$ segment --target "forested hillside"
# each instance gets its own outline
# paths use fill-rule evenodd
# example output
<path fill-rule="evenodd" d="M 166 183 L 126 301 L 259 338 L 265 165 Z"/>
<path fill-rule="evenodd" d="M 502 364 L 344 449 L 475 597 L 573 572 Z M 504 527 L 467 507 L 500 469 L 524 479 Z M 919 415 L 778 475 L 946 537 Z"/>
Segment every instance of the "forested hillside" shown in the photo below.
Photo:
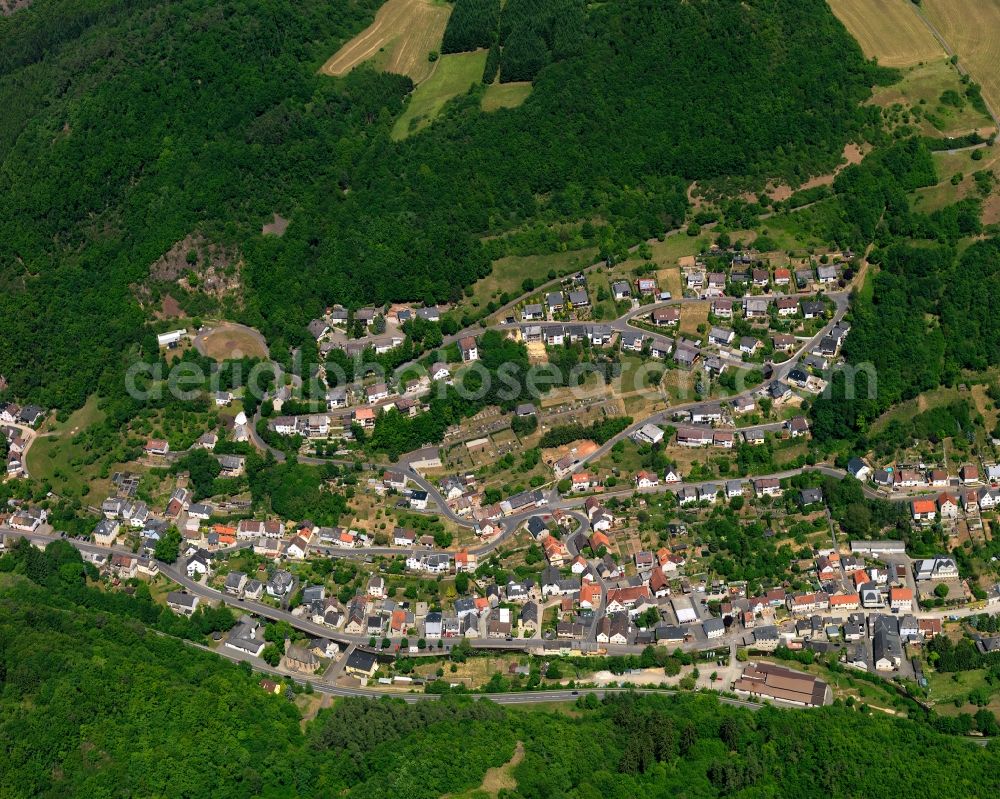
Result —
<path fill-rule="evenodd" d="M 995 795 L 1000 788 L 999 750 L 939 735 L 919 723 L 837 706 L 815 711 L 765 709 L 755 713 L 722 705 L 712 696 L 581 698 L 571 716 L 558 712 L 507 710 L 487 702 L 455 699 L 406 705 L 398 701 L 344 700 L 301 729 L 299 709 L 286 697 L 265 693 L 249 670 L 191 648 L 114 613 L 75 607 L 22 577 L 1 576 L 0 595 L 0 794 L 6 798 L 100 796 L 221 797 L 350 797 L 431 799 L 479 787 L 487 768 L 505 764 L 522 741 L 525 759 L 509 771 L 518 784 L 511 798 L 606 797 L 846 797 L 879 795 L 888 784 L 896 794 L 946 797 Z"/>
<path fill-rule="evenodd" d="M 117 377 L 149 314 L 139 310 L 131 287 L 147 280 L 149 265 L 192 232 L 231 248 L 244 283 L 233 311 L 277 341 L 295 343 L 305 336 L 304 325 L 324 304 L 452 299 L 491 267 L 480 238 L 532 222 L 603 219 L 621 240 L 635 241 L 680 223 L 685 209 L 684 180 L 728 175 L 777 176 L 794 182 L 835 165 L 845 140 L 858 135 L 876 111 L 858 108 L 878 75 L 821 0 L 704 0 L 698 3 L 622 0 L 587 7 L 567 2 L 579 25 L 558 27 L 543 3 L 513 2 L 497 33 L 516 52 L 515 41 L 545 43 L 532 94 L 523 107 L 500 114 L 481 114 L 477 97 L 460 99 L 426 131 L 394 144 L 388 134 L 411 88 L 409 79 L 363 68 L 340 80 L 316 74 L 318 64 L 373 17 L 378 0 L 234 0 L 223 6 L 205 0 L 153 3 L 146 0 L 42 0 L 0 26 L 0 316 L 5 347 L 0 348 L 0 368 L 17 394 L 57 405 L 79 405 L 105 369 Z M 276 210 L 292 221 L 284 238 L 260 237 L 261 226 Z M 473 36 L 452 46 L 483 44 Z"/>
<path fill-rule="evenodd" d="M 581 55 L 588 45 L 585 30 L 586 9 L 583 0 L 509 0 L 501 6 L 499 0 L 457 0 L 444 37 L 443 48 L 446 53 L 491 48 L 483 78 L 485 83 L 492 82 L 499 68 L 500 82 L 533 80 L 548 63 Z"/>
<path fill-rule="evenodd" d="M 878 389 L 869 397 L 867 370 L 859 370 L 852 388 L 841 374 L 835 373 L 832 396 L 816 400 L 812 410 L 815 436 L 824 444 L 844 439 L 863 451 L 869 424 L 894 404 L 939 386 L 960 383 L 962 370 L 981 370 L 1000 362 L 1000 310 L 995 289 L 1000 276 L 1000 240 L 994 238 L 975 242 L 958 257 L 952 245 L 897 242 L 876 255 L 881 267 L 875 278 L 872 297 L 856 299 L 852 307 L 852 331 L 844 346 L 850 365 L 870 364 Z M 948 435 L 953 435 L 960 417 L 953 417 Z"/>

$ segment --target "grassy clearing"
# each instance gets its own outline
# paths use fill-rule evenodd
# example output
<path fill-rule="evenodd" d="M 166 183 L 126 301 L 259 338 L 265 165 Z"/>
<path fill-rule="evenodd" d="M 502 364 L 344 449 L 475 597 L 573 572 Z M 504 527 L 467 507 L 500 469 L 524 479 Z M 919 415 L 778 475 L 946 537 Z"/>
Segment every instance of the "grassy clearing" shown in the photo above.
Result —
<path fill-rule="evenodd" d="M 965 87 L 961 84 L 961 77 L 955 66 L 943 58 L 936 58 L 931 61 L 906 69 L 902 81 L 890 86 L 876 88 L 871 103 L 887 108 L 897 105 L 921 109 L 922 115 L 920 126 L 922 134 L 932 136 L 954 136 L 978 130 L 985 134 L 994 129 L 991 119 L 974 108 L 966 99 L 960 108 L 941 103 L 941 95 L 950 89 L 964 98 Z"/>
<path fill-rule="evenodd" d="M 924 673 L 928 680 L 928 686 L 930 697 L 937 703 L 953 702 L 955 698 L 960 697 L 964 699 L 970 690 L 981 688 L 985 683 L 986 669 L 979 669 L 951 674 L 942 673 L 932 670 L 928 670 Z"/>
<path fill-rule="evenodd" d="M 871 423 L 870 432 L 873 436 L 882 431 L 893 421 L 907 422 L 924 411 L 949 404 L 959 398 L 957 389 L 941 387 L 920 395 L 913 399 L 899 404 L 883 414 Z"/>
<path fill-rule="evenodd" d="M 487 87 L 481 103 L 482 111 L 491 112 L 503 108 L 514 108 L 522 104 L 530 94 L 532 89 L 532 82 L 514 82 L 502 84 L 498 83 L 491 84 Z"/>
<path fill-rule="evenodd" d="M 711 236 L 694 237 L 683 234 L 669 236 L 662 241 L 654 241 L 649 244 L 653 262 L 662 267 L 676 265 L 678 259 L 684 256 L 697 254 L 704 246 L 708 246 L 712 240 Z M 737 231 L 730 235 L 733 239 L 742 238 Z"/>
<path fill-rule="evenodd" d="M 918 211 L 929 213 L 954 203 L 966 196 L 967 188 L 961 184 L 953 186 L 950 182 L 946 181 L 916 191 L 913 196 L 913 208 Z"/>
<path fill-rule="evenodd" d="M 858 41 L 865 55 L 870 58 L 875 57 L 883 66 L 904 67 L 944 55 L 944 51 L 915 11 L 910 0 L 828 0 L 832 11 Z"/>
<path fill-rule="evenodd" d="M 1000 224 L 1000 191 L 995 190 L 983 203 L 982 221 L 984 225 L 991 225 Z M 960 242 L 959 255 L 964 248 Z"/>
<path fill-rule="evenodd" d="M 872 268 L 867 271 L 864 281 L 858 292 L 859 299 L 863 302 L 871 302 L 874 295 L 874 284 L 875 270 Z"/>
<path fill-rule="evenodd" d="M 828 218 L 840 214 L 834 198 L 815 203 L 809 207 L 772 216 L 765 221 L 761 234 L 769 236 L 777 245 L 780 250 L 795 252 L 826 250 L 830 243 L 823 236 L 823 231 L 830 229 Z"/>
<path fill-rule="evenodd" d="M 974 714 L 979 708 L 968 702 L 968 692 L 986 687 L 990 690 L 990 700 L 984 707 L 996 714 L 1000 709 L 1000 692 L 987 683 L 985 670 L 981 669 L 948 674 L 939 673 L 931 669 L 926 669 L 925 674 L 928 680 L 929 696 L 935 706 L 935 710 L 943 715 L 956 715 L 960 713 Z"/>
<path fill-rule="evenodd" d="M 674 266 L 663 269 L 657 271 L 657 281 L 660 289 L 670 292 L 672 297 L 681 297 L 683 292 L 683 286 L 679 267 Z"/>
<path fill-rule="evenodd" d="M 872 422 L 869 433 L 874 436 L 882 431 L 893 421 L 908 422 L 921 413 L 962 400 L 967 402 L 971 405 L 973 413 L 979 413 L 983 415 L 988 427 L 993 423 L 997 412 L 986 394 L 986 386 L 978 382 L 967 391 L 961 391 L 957 388 L 941 387 L 925 392 L 912 399 L 896 405 Z"/>
<path fill-rule="evenodd" d="M 994 110 L 1000 107 L 1000 7 L 1000 0 L 926 0 L 922 6 L 924 12 L 959 58 L 961 63 L 982 87 L 983 95 Z"/>
<path fill-rule="evenodd" d="M 518 295 L 522 292 L 521 285 L 526 278 L 532 278 L 536 284 L 545 282 L 549 273 L 554 270 L 557 275 L 569 274 L 594 263 L 597 256 L 597 248 L 585 248 L 580 250 L 525 256 L 508 256 L 494 261 L 489 275 L 475 283 L 472 288 L 472 295 L 465 301 L 475 309 L 493 299 L 497 299 L 503 294 Z"/>
<path fill-rule="evenodd" d="M 83 406 L 74 412 L 64 423 L 50 423 L 27 451 L 27 470 L 33 478 L 49 482 L 57 493 L 71 493 L 79 496 L 87 483 L 96 476 L 96 465 L 90 469 L 70 466 L 74 463 L 79 463 L 85 453 L 74 438 L 78 432 L 103 420 L 104 414 L 98 407 L 96 395 L 92 395 Z"/>
<path fill-rule="evenodd" d="M 341 77 L 360 64 L 370 60 L 378 70 L 407 75 L 417 84 L 427 78 L 433 70 L 434 65 L 428 58 L 428 54 L 439 49 L 451 10 L 450 6 L 437 0 L 388 0 L 379 10 L 372 24 L 341 47 L 320 69 L 321 74 Z"/>
<path fill-rule="evenodd" d="M 680 328 L 680 332 L 691 337 L 696 337 L 700 338 L 703 334 L 698 331 L 699 326 L 707 325 L 711 305 L 708 301 L 701 303 L 690 303 L 686 304 L 681 307 Z"/>
<path fill-rule="evenodd" d="M 448 100 L 467 92 L 471 86 L 481 80 L 487 54 L 486 49 L 470 53 L 459 53 L 444 55 L 439 58 L 431 75 L 416 88 L 410 97 L 408 105 L 393 127 L 391 135 L 394 140 L 401 140 L 429 125 Z"/>
<path fill-rule="evenodd" d="M 525 702 L 511 708 L 511 712 L 516 712 L 518 708 L 530 708 L 530 712 L 542 712 L 555 713 L 575 718 L 580 716 L 581 712 L 575 708 L 574 704 L 562 702 L 544 701 L 537 702 Z M 581 691 L 581 695 L 586 695 L 587 691 Z"/>
<path fill-rule="evenodd" d="M 934 158 L 939 180 L 938 184 L 916 190 L 913 194 L 913 209 L 924 212 L 931 212 L 968 197 L 980 197 L 973 174 L 982 170 L 991 170 L 996 173 L 1000 164 L 1000 150 L 994 147 L 980 148 L 983 157 L 980 161 L 973 160 L 972 155 L 977 150 L 946 151 L 935 153 Z M 989 196 L 984 199 L 984 208 L 983 221 L 987 224 L 997 220 L 987 217 L 987 211 L 993 207 L 1000 196 L 1000 187 L 995 186 Z M 961 178 L 956 183 L 952 183 L 952 178 L 957 175 Z"/>

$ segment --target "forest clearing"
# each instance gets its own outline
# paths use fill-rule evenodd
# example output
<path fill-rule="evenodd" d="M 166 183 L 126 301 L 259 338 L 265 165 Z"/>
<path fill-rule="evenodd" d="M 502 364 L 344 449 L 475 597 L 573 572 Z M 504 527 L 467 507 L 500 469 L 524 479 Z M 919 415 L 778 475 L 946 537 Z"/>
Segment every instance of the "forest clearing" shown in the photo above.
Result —
<path fill-rule="evenodd" d="M 263 338 L 259 333 L 251 328 L 233 323 L 221 323 L 209 331 L 199 336 L 196 345 L 203 354 L 220 362 L 229 358 L 248 357 L 267 358 L 268 350 Z"/>
<path fill-rule="evenodd" d="M 508 83 L 494 83 L 487 86 L 481 105 L 482 109 L 488 113 L 502 108 L 514 108 L 522 104 L 531 93 L 532 85 L 530 81 L 521 81 Z"/>
<path fill-rule="evenodd" d="M 920 108 L 918 124 L 922 134 L 933 137 L 942 136 L 962 136 L 976 129 L 985 139 L 995 130 L 992 119 L 968 99 L 961 75 L 954 65 L 942 57 L 903 70 L 902 79 L 893 85 L 876 87 L 869 103 L 891 110 L 896 106 L 911 111 Z"/>
<path fill-rule="evenodd" d="M 457 53 L 441 56 L 432 75 L 424 82 L 415 88 L 404 111 L 393 126 L 391 135 L 394 140 L 400 140 L 430 124 L 448 100 L 465 93 L 481 79 L 487 54 L 485 50 L 468 53 Z"/>

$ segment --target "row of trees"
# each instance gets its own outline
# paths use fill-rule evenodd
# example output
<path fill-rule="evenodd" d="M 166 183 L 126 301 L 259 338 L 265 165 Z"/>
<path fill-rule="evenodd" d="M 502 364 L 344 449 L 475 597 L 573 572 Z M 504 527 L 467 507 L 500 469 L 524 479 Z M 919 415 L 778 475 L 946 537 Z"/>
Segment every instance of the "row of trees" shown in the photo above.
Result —
<path fill-rule="evenodd" d="M 539 443 L 539 447 L 546 448 L 561 446 L 580 439 L 590 439 L 599 444 L 603 444 L 633 423 L 632 417 L 608 417 L 595 421 L 589 425 L 577 424 L 564 425 L 552 427 L 544 433 Z"/>

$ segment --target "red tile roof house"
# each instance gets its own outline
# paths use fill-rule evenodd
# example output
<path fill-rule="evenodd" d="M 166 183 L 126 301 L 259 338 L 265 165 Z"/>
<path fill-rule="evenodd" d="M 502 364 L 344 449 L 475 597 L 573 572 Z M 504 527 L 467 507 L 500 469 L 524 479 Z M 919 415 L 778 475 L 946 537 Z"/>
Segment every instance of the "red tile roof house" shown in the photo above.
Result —
<path fill-rule="evenodd" d="M 790 334 L 780 333 L 772 336 L 772 342 L 775 349 L 784 350 L 789 349 L 795 345 L 796 341 L 795 337 Z"/>
<path fill-rule="evenodd" d="M 722 318 L 731 318 L 732 316 L 733 300 L 719 298 L 712 301 L 711 313 L 716 316 Z"/>
<path fill-rule="evenodd" d="M 831 609 L 837 608 L 844 610 L 853 610 L 858 608 L 860 600 L 858 593 L 845 593 L 843 594 L 837 594 L 830 596 L 829 603 Z"/>
<path fill-rule="evenodd" d="M 469 336 L 462 338 L 459 343 L 462 360 L 466 362 L 476 361 L 479 358 L 478 349 L 475 337 Z"/>
<path fill-rule="evenodd" d="M 669 594 L 669 583 L 666 576 L 661 568 L 658 567 L 653 569 L 649 580 L 649 586 L 654 595 L 658 597 L 662 597 Z"/>
<path fill-rule="evenodd" d="M 904 611 L 908 612 L 912 610 L 913 598 L 913 593 L 912 589 L 904 587 L 892 587 L 889 592 L 890 606 L 892 610 Z"/>
<path fill-rule="evenodd" d="M 616 589 L 612 589 L 608 592 L 607 613 L 611 613 L 632 609 L 640 599 L 649 599 L 651 595 L 649 588 L 645 585 Z"/>
<path fill-rule="evenodd" d="M 829 598 L 825 593 L 820 592 L 816 593 L 803 593 L 788 597 L 786 601 L 788 610 L 793 613 L 811 612 L 815 610 L 827 610 L 829 607 Z"/>
<path fill-rule="evenodd" d="M 585 584 L 581 587 L 579 597 L 579 604 L 581 608 L 585 608 L 596 609 L 600 607 L 602 595 L 602 587 L 598 584 Z"/>
<path fill-rule="evenodd" d="M 653 311 L 651 317 L 652 323 L 657 326 L 666 326 L 678 324 L 680 317 L 680 309 L 674 306 L 664 308 L 660 308 Z"/>
<path fill-rule="evenodd" d="M 370 428 L 374 427 L 375 421 L 375 413 L 372 408 L 362 407 L 363 408 L 358 408 L 353 411 L 353 422 L 364 428 Z"/>
<path fill-rule="evenodd" d="M 144 448 L 146 453 L 151 455 L 164 456 L 169 453 L 169 446 L 168 441 L 156 439 L 149 439 Z"/>
<path fill-rule="evenodd" d="M 644 471 L 641 471 L 635 475 L 635 481 L 638 488 L 650 488 L 656 486 L 658 483 L 658 478 L 656 474 Z"/>
<path fill-rule="evenodd" d="M 928 478 L 930 484 L 935 487 L 943 487 L 948 485 L 948 475 L 946 471 L 942 469 L 935 469 L 930 471 Z"/>
<path fill-rule="evenodd" d="M 798 301 L 793 297 L 779 297 L 775 302 L 775 306 L 779 315 L 782 316 L 788 316 L 795 315 L 798 311 Z"/>
<path fill-rule="evenodd" d="M 758 496 L 766 495 L 773 496 L 779 496 L 783 493 L 778 478 L 758 478 L 753 481 L 754 492 Z"/>
<path fill-rule="evenodd" d="M 937 507 L 935 501 L 931 500 L 916 500 L 911 503 L 912 511 L 912 517 L 914 521 L 933 521 L 937 513 Z"/>

